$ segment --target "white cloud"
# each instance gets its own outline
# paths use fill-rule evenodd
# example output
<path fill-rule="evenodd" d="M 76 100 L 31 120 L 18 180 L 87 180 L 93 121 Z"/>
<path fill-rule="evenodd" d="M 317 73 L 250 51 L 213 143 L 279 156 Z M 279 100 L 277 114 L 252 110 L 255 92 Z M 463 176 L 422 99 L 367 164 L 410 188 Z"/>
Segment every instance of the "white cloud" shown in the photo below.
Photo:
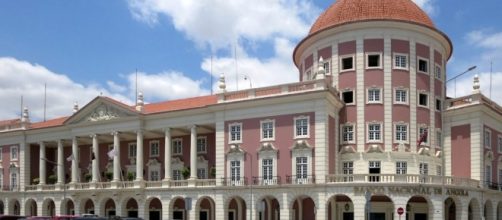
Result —
<path fill-rule="evenodd" d="M 456 80 L 456 86 L 455 85 L 455 81 L 449 81 L 447 89 L 447 96 L 452 97 L 459 97 L 467 95 L 472 94 L 473 77 L 472 73 L 469 78 L 466 76 Z M 502 93 L 497 91 L 497 86 L 502 85 L 502 72 L 493 72 L 492 75 L 492 85 L 491 98 L 500 105 L 502 105 Z M 480 86 L 481 91 L 484 96 L 490 97 L 490 72 L 484 72 L 479 74 Z M 456 96 L 455 95 L 455 86 L 456 88 Z"/>
<path fill-rule="evenodd" d="M 486 30 L 475 30 L 470 32 L 465 36 L 465 40 L 470 44 L 476 47 L 483 49 L 483 50 L 480 56 L 482 60 L 487 61 L 498 60 L 502 59 L 502 32 L 490 32 Z"/>
<path fill-rule="evenodd" d="M 420 7 L 427 13 L 431 16 L 431 15 L 435 15 L 438 11 L 439 10 L 435 4 L 434 6 L 434 1 L 436 0 L 413 0 L 413 2 L 414 2 Z"/>

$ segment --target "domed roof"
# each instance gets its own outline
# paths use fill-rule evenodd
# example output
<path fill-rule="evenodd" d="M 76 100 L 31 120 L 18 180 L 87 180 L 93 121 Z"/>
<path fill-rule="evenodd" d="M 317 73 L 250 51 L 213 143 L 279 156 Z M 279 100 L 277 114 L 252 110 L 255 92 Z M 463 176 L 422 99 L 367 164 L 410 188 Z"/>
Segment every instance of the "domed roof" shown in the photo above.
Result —
<path fill-rule="evenodd" d="M 433 22 L 425 12 L 411 0 L 338 0 L 320 15 L 310 30 L 309 35 L 328 28 L 346 23 L 361 21 L 378 20 L 391 20 L 408 22 L 426 26 L 430 28 L 435 29 Z"/>

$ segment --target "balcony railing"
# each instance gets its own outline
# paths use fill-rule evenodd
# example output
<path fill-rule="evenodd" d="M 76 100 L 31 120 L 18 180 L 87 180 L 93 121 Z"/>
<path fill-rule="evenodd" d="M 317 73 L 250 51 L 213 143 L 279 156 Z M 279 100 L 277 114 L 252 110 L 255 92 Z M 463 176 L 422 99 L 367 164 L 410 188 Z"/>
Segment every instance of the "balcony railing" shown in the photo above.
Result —
<path fill-rule="evenodd" d="M 146 188 L 158 188 L 162 187 L 162 181 L 147 181 L 146 184 Z"/>
<path fill-rule="evenodd" d="M 216 184 L 216 180 L 214 179 L 197 179 L 195 183 L 197 187 L 204 187 L 215 186 Z"/>
<path fill-rule="evenodd" d="M 225 186 L 246 186 L 248 184 L 247 179 L 247 177 L 240 177 L 238 178 L 222 178 L 221 181 L 222 185 Z"/>
<path fill-rule="evenodd" d="M 298 175 L 294 175 L 290 176 L 286 176 L 286 183 L 289 184 L 314 184 L 316 183 L 314 175 L 302 175 L 296 176 Z"/>
<path fill-rule="evenodd" d="M 280 185 L 281 183 L 281 177 L 279 176 L 267 176 L 263 177 L 259 176 L 261 177 L 253 177 L 253 182 L 252 180 L 253 185 Z"/>
<path fill-rule="evenodd" d="M 189 180 L 172 180 L 170 181 L 169 182 L 169 186 L 172 187 L 187 187 L 189 184 Z"/>
<path fill-rule="evenodd" d="M 447 177 L 431 175 L 409 174 L 354 174 L 350 175 L 326 175 L 326 183 L 366 183 L 370 182 L 383 183 L 398 183 L 437 184 L 453 185 L 475 187 L 479 187 L 479 181 L 470 179 L 455 177 Z"/>
<path fill-rule="evenodd" d="M 0 187 L 0 191 L 19 191 L 19 186 L 15 185 L 16 186 L 4 185 Z"/>

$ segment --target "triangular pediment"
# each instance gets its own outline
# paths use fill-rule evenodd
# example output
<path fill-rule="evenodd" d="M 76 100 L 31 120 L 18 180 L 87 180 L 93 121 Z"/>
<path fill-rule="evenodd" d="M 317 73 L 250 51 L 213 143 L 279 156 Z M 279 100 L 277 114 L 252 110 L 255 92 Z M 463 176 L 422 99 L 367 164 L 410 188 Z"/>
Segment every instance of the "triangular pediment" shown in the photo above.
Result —
<path fill-rule="evenodd" d="M 127 117 L 136 116 L 140 114 L 130 107 L 124 104 L 106 97 L 98 96 L 84 107 L 75 113 L 69 118 L 65 122 L 65 124 L 75 124 L 88 123 L 113 120 Z"/>

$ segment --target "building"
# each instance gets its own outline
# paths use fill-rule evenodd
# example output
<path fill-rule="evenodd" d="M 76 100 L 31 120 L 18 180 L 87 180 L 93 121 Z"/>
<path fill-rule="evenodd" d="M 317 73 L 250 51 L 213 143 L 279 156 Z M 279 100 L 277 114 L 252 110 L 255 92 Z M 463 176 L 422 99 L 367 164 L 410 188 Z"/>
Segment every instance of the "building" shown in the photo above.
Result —
<path fill-rule="evenodd" d="M 73 115 L 41 122 L 31 122 L 28 109 L 24 110 L 22 118 L 0 122 L 0 184 L 0 209 L 1 213 L 44 216 L 51 215 L 93 213 L 103 216 L 137 216 L 147 219 L 303 220 L 310 219 L 380 219 L 502 219 L 502 107 L 480 94 L 478 80 L 474 79 L 472 95 L 451 99 L 445 97 L 446 63 L 452 52 L 452 45 L 447 35 L 438 30 L 428 16 L 410 0 L 338 0 L 323 13 L 313 25 L 307 37 L 300 42 L 293 53 L 293 59 L 299 71 L 299 82 L 238 91 L 225 91 L 225 78 L 221 75 L 218 94 L 149 104 L 143 104 L 143 95 L 139 93 L 137 105 L 130 106 L 107 97 L 99 96 L 80 109 L 75 105 Z"/>

